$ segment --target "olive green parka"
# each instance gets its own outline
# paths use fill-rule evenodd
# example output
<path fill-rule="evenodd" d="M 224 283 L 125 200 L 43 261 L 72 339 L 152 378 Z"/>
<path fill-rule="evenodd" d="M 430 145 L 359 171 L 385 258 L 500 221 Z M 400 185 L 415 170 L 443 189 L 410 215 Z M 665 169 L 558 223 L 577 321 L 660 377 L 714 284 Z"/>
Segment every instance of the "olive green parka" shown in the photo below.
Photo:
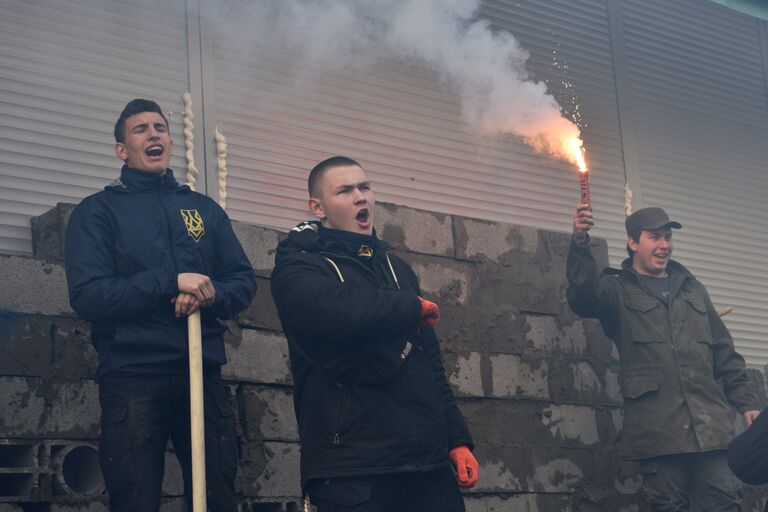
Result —
<path fill-rule="evenodd" d="M 578 316 L 599 319 L 605 334 L 614 341 L 620 354 L 620 380 L 624 403 L 624 420 L 621 451 L 626 459 L 642 459 L 664 455 L 726 449 L 734 433 L 734 416 L 729 404 L 742 413 L 757 408 L 757 397 L 750 385 L 743 358 L 735 351 L 731 336 L 715 310 L 704 286 L 681 264 L 671 260 L 666 270 L 670 277 L 669 295 L 666 300 L 645 287 L 633 269 L 631 259 L 624 260 L 621 270 L 607 269 L 601 276 L 588 243 L 580 244 L 572 241 L 567 260 L 568 303 Z"/>

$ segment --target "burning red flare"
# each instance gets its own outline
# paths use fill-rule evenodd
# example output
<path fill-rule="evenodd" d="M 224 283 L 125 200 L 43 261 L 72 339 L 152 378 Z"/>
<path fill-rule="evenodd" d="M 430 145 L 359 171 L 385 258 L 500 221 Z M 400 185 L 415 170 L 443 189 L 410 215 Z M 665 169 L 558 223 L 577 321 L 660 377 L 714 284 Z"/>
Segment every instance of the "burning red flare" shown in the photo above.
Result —
<path fill-rule="evenodd" d="M 590 204 L 590 194 L 588 178 L 588 168 L 586 164 L 583 145 L 583 141 L 579 138 L 574 138 L 569 141 L 570 149 L 570 154 L 578 167 L 580 176 L 581 204 Z"/>

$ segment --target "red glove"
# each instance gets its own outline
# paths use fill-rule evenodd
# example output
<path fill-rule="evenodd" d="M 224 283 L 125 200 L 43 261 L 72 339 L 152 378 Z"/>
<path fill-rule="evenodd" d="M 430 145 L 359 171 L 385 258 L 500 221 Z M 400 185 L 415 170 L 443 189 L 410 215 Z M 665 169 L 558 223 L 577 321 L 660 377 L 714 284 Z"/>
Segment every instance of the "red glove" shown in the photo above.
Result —
<path fill-rule="evenodd" d="M 439 322 L 439 308 L 437 304 L 426 300 L 421 297 L 418 297 L 421 305 L 421 311 L 420 320 L 418 326 L 419 328 L 428 327 L 433 327 Z"/>
<path fill-rule="evenodd" d="M 456 468 L 458 485 L 462 488 L 471 488 L 478 482 L 479 467 L 478 463 L 474 456 L 467 446 L 461 445 L 450 450 L 449 457 Z"/>

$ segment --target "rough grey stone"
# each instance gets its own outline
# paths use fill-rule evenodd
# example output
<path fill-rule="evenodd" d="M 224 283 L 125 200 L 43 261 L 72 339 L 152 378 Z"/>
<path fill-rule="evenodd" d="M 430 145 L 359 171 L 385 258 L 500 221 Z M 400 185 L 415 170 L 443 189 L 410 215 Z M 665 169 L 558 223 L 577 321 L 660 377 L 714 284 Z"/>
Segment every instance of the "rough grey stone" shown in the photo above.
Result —
<path fill-rule="evenodd" d="M 443 256 L 453 256 L 454 250 L 451 217 L 447 215 L 388 204 L 378 203 L 375 215 L 375 222 L 379 236 L 397 248 L 419 253 Z"/>
<path fill-rule="evenodd" d="M 250 386 L 244 386 L 241 393 L 247 428 L 246 435 L 251 439 L 262 439 L 286 441 L 298 441 L 298 428 L 295 416 L 291 392 L 285 389 Z"/>
<path fill-rule="evenodd" d="M 169 499 L 164 499 L 160 507 L 160 512 L 188 512 L 184 498 L 173 498 Z"/>
<path fill-rule="evenodd" d="M 430 298 L 444 297 L 448 296 L 448 300 L 464 305 L 468 302 L 472 277 L 472 269 L 463 266 L 454 261 L 436 258 L 426 259 L 409 258 L 414 271 L 418 277 L 421 289 L 424 295 Z"/>
<path fill-rule="evenodd" d="M 575 361 L 561 357 L 552 361 L 550 365 L 550 390 L 552 400 L 556 402 L 579 403 L 614 406 L 622 404 L 617 373 L 617 368 L 611 367 L 593 360 L 581 360 Z"/>
<path fill-rule="evenodd" d="M 552 435 L 556 437 L 580 442 L 589 445 L 593 445 L 599 441 L 597 422 L 594 408 L 585 406 L 565 405 L 553 405 L 549 407 L 545 408 L 542 420 L 545 426 L 548 426 Z"/>
<path fill-rule="evenodd" d="M 505 264 L 512 262 L 507 256 L 511 253 L 520 252 L 530 257 L 535 257 L 539 250 L 539 233 L 536 229 L 528 227 L 495 222 L 455 217 L 454 221 L 457 235 L 456 244 L 456 257 L 463 259 L 489 261 Z"/>
<path fill-rule="evenodd" d="M 609 382 L 603 383 L 593 367 L 589 362 L 583 361 L 578 361 L 572 366 L 573 378 L 573 384 L 576 392 L 582 396 L 590 397 L 603 395 L 608 385 L 613 385 L 618 386 L 618 381 L 615 373 L 608 371 L 606 376 Z M 607 375 L 612 375 L 612 378 Z M 611 390 L 615 393 L 617 391 Z"/>
<path fill-rule="evenodd" d="M 473 496 L 465 498 L 467 512 L 571 512 L 570 495 L 565 495 L 538 493 L 525 493 L 509 495 L 505 493 L 504 495 L 477 497 Z"/>
<path fill-rule="evenodd" d="M 546 361 L 539 361 L 535 363 L 524 362 L 520 356 L 508 354 L 497 354 L 490 357 L 492 376 L 492 397 L 521 397 L 539 399 L 549 399 L 548 378 L 548 365 Z"/>
<path fill-rule="evenodd" d="M 0 437 L 36 437 L 40 435 L 40 429 L 45 411 L 45 399 L 39 392 L 40 382 L 36 379 L 17 377 L 0 377 Z"/>
<path fill-rule="evenodd" d="M 238 221 L 232 221 L 232 227 L 245 252 L 255 271 L 260 275 L 267 277 L 271 272 L 274 266 L 274 257 L 280 237 L 280 235 L 277 231 Z"/>
<path fill-rule="evenodd" d="M 529 315 L 526 319 L 529 329 L 527 336 L 534 348 L 550 352 L 555 351 L 560 351 L 578 354 L 583 353 L 587 346 L 587 342 L 581 322 L 578 321 L 571 325 L 560 328 L 556 318 L 552 316 L 534 315 Z"/>
<path fill-rule="evenodd" d="M 33 253 L 35 258 L 49 261 L 64 262 L 65 235 L 68 222 L 75 205 L 63 203 L 59 203 L 54 207 L 41 215 L 31 218 Z"/>
<path fill-rule="evenodd" d="M 165 457 L 164 478 L 162 484 L 162 496 L 183 496 L 184 490 L 183 473 L 175 453 L 171 451 L 166 451 Z"/>
<path fill-rule="evenodd" d="M 465 512 L 487 512 L 487 503 L 486 505 L 487 498 L 483 497 L 479 497 L 465 496 L 464 499 L 465 508 Z"/>
<path fill-rule="evenodd" d="M 588 474 L 588 463 L 584 463 L 588 453 L 579 457 L 572 451 L 557 454 L 549 453 L 539 458 L 535 456 L 533 475 L 528 477 L 528 490 L 552 493 L 563 493 L 572 492 L 585 478 Z"/>
<path fill-rule="evenodd" d="M 258 287 L 256 295 L 249 307 L 238 315 L 238 321 L 245 327 L 261 328 L 279 331 L 283 330 L 271 295 L 270 280 L 256 277 Z"/>
<path fill-rule="evenodd" d="M 259 497 L 293 497 L 297 499 L 301 494 L 299 468 L 299 445 L 294 443 L 265 442 L 263 447 L 266 458 L 266 465 L 261 473 L 250 485 L 256 490 Z"/>
<path fill-rule="evenodd" d="M 105 499 L 101 499 L 97 500 L 90 500 L 77 503 L 63 502 L 53 502 L 51 505 L 50 512 L 109 512 L 109 506 Z M 5 512 L 1 507 L 0 512 Z"/>
<path fill-rule="evenodd" d="M 481 365 L 482 361 L 482 353 L 474 352 L 465 355 L 457 355 L 453 368 L 448 373 L 449 382 L 453 387 L 455 393 L 459 396 L 469 396 L 480 397 L 484 396 Z"/>
<path fill-rule="evenodd" d="M 485 493 L 490 492 L 519 492 L 524 490 L 525 486 L 520 480 L 520 475 L 516 473 L 515 469 L 507 466 L 504 461 L 485 461 L 480 464 L 478 482 L 471 492 Z"/>
<path fill-rule="evenodd" d="M 45 262 L 26 257 L 4 255 L 0 255 L 0 282 L 4 283 L 0 288 L 0 308 L 11 310 L 20 313 L 37 313 L 49 315 L 72 315 L 73 313 L 69 305 L 67 285 L 63 267 L 58 264 Z"/>
<path fill-rule="evenodd" d="M 522 253 L 512 253 L 509 258 L 514 260 L 507 266 L 491 263 L 480 264 L 483 269 L 478 269 L 470 300 L 474 303 L 485 308 L 495 309 L 502 305 L 526 312 L 550 315 L 559 315 L 566 308 L 565 295 L 565 283 L 561 275 L 546 270 L 546 265 L 542 262 L 535 262 Z"/>
<path fill-rule="evenodd" d="M 604 390 L 608 399 L 615 403 L 619 404 L 623 402 L 623 399 L 617 373 L 609 368 L 605 370 L 604 379 Z"/>
<path fill-rule="evenodd" d="M 92 380 L 79 380 L 54 383 L 50 386 L 51 402 L 50 409 L 45 415 L 42 429 L 52 435 L 64 437 L 98 437 L 100 412 L 97 384 Z"/>
<path fill-rule="evenodd" d="M 242 329 L 240 339 L 227 338 L 225 346 L 228 362 L 222 369 L 222 375 L 225 380 L 279 384 L 291 384 L 292 380 L 289 363 L 288 346 L 285 337 L 276 333 L 250 329 Z"/>

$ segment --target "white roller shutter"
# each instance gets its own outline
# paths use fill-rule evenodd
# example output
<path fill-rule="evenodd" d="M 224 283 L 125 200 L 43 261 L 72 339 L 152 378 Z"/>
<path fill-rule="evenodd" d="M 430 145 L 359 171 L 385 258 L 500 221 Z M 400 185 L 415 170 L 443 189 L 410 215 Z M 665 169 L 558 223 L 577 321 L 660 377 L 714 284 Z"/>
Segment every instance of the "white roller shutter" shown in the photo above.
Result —
<path fill-rule="evenodd" d="M 182 169 L 184 141 L 181 131 L 181 94 L 188 89 L 185 0 L 157 2 L 130 0 L 117 2 L 94 0 L 0 0 L 0 252 L 31 253 L 30 218 L 47 210 L 58 202 L 76 202 L 101 188 L 117 177 L 121 163 L 113 153 L 113 125 L 124 104 L 135 97 L 153 98 L 173 114 L 171 124 L 177 155 L 171 162 L 175 168 Z"/>
<path fill-rule="evenodd" d="M 306 218 L 306 176 L 313 163 L 337 153 L 359 159 L 369 172 L 378 200 L 434 211 L 558 230 L 570 230 L 572 214 L 579 197 L 577 173 L 572 167 L 532 153 L 524 144 L 510 139 L 472 136 L 460 120 L 460 105 L 450 89 L 439 83 L 434 72 L 391 59 L 381 59 L 365 72 L 356 71 L 314 74 L 297 83 L 292 65 L 297 57 L 273 47 L 247 48 L 248 38 L 236 37 L 240 47 L 232 44 L 231 25 L 214 35 L 216 119 L 229 140 L 229 187 L 228 210 L 233 218 L 284 229 Z M 479 16 L 491 20 L 494 30 L 511 30 L 531 54 L 529 69 L 540 80 L 548 79 L 551 92 L 573 109 L 571 82 L 586 125 L 584 131 L 592 175 L 594 207 L 601 221 L 596 234 L 616 241 L 623 237 L 622 216 L 624 180 L 606 8 L 602 1 L 485 1 Z"/>
<path fill-rule="evenodd" d="M 734 306 L 735 311 L 724 319 L 734 337 L 738 350 L 754 365 L 768 364 L 768 238 L 768 182 L 766 178 L 768 155 L 768 101 L 764 71 L 767 56 L 761 54 L 760 21 L 712 3 L 689 0 L 673 2 L 652 2 L 633 0 L 624 3 L 624 20 L 631 85 L 632 107 L 636 123 L 640 172 L 645 206 L 662 206 L 684 226 L 675 236 L 675 256 L 706 284 L 717 306 Z"/>

